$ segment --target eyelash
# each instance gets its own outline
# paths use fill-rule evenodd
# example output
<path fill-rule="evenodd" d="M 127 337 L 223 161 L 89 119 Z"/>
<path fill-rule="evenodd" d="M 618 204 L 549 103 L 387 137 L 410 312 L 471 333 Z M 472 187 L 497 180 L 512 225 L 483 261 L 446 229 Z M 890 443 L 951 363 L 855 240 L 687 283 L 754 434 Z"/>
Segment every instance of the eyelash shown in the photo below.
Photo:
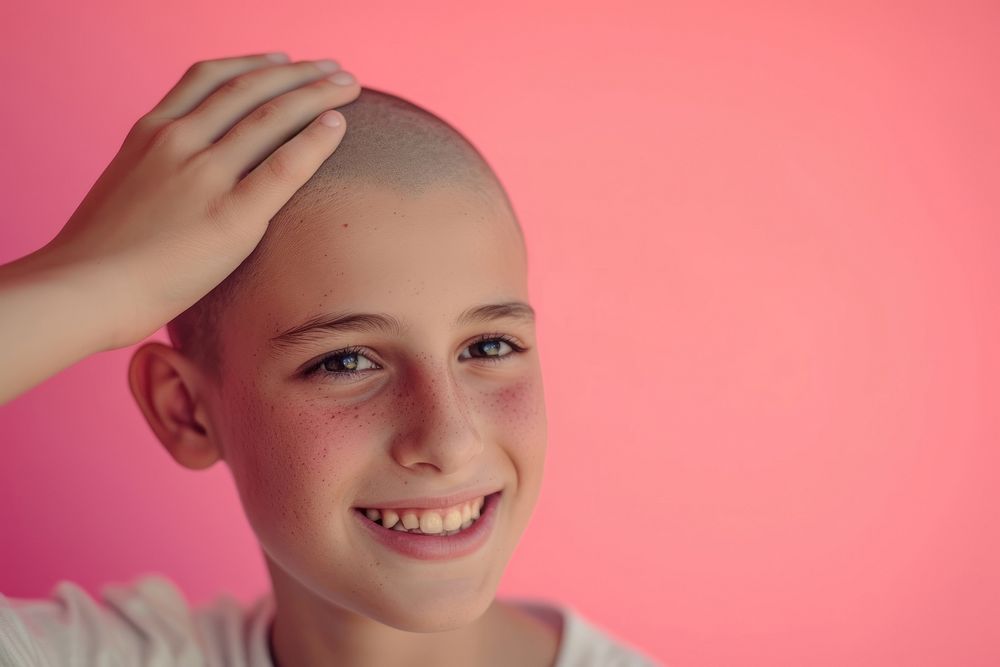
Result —
<path fill-rule="evenodd" d="M 335 377 L 339 380 L 347 380 L 378 369 L 327 371 L 322 370 L 327 361 L 346 356 L 354 355 L 365 356 L 363 347 L 351 346 L 337 351 L 322 358 L 315 364 L 303 372 L 303 377 L 311 377 L 315 375 L 321 375 L 331 377 Z M 470 358 L 475 359 L 486 360 L 490 363 L 499 363 L 516 354 L 522 353 L 529 348 L 519 345 L 516 341 L 506 334 L 486 334 L 477 338 L 468 344 L 466 348 L 486 342 L 501 341 L 507 343 L 513 351 L 500 356 L 488 355 Z M 373 364 L 376 363 L 366 356 Z"/>

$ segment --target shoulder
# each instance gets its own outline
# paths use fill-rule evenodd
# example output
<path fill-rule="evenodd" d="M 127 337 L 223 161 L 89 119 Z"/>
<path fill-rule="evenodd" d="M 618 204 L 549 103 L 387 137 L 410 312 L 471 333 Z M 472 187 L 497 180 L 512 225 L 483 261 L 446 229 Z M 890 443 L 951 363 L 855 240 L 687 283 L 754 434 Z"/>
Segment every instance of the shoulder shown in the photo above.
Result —
<path fill-rule="evenodd" d="M 519 598 L 508 601 L 559 631 L 559 642 L 554 667 L 666 667 L 626 641 L 601 628 L 592 620 L 570 605 L 536 599 Z"/>
<path fill-rule="evenodd" d="M 247 610 L 229 596 L 221 596 L 205 607 L 193 609 L 173 582 L 161 575 L 147 574 L 124 584 L 112 584 L 102 587 L 99 601 L 74 582 L 63 580 L 56 585 L 48 598 L 32 599 L 7 598 L 0 593 L 0 665 L 51 666 L 70 664 L 185 666 L 246 665 L 270 667 L 261 661 L 259 652 L 253 662 L 254 648 L 266 650 L 266 635 L 254 636 L 266 631 L 266 598 Z"/>

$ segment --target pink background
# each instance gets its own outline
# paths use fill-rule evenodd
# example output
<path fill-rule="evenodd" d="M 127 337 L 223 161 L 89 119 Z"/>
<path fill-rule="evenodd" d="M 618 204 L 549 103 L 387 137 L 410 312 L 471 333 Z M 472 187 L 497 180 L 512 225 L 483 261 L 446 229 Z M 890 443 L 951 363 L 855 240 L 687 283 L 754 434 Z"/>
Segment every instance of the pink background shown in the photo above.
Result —
<path fill-rule="evenodd" d="M 504 180 L 527 231 L 550 418 L 550 451 L 540 504 L 502 584 L 501 594 L 550 598 L 568 604 L 671 666 L 1000 665 L 1000 449 L 1000 288 L 1000 93 L 1000 4 L 863 2 L 820 10 L 821 3 L 486 3 L 172 2 L 169 11 L 129 2 L 46 2 L 5 5 L 0 17 L 4 92 L 0 261 L 6 262 L 42 246 L 57 232 L 117 150 L 128 129 L 195 60 L 283 49 L 296 59 L 334 56 L 366 84 L 407 96 L 453 122 L 479 145 Z M 266 589 L 265 571 L 225 468 L 188 472 L 169 460 L 127 392 L 129 348 L 91 356 L 0 409 L 0 592 L 19 597 L 44 595 L 63 577 L 91 589 L 148 571 L 166 572 L 198 603 L 225 589 L 246 600 Z"/>

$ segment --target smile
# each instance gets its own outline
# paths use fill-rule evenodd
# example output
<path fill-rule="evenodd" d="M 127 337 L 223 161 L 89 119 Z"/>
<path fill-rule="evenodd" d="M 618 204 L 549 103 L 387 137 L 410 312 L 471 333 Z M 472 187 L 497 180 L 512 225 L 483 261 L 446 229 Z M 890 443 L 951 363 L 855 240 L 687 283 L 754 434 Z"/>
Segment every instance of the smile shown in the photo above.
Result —
<path fill-rule="evenodd" d="M 422 560 L 436 560 L 454 558 L 473 553 L 485 543 L 491 534 L 502 492 L 498 492 L 447 508 L 435 509 L 396 509 L 354 508 L 353 513 L 363 525 L 369 535 L 381 544 L 401 554 Z"/>
<path fill-rule="evenodd" d="M 386 528 L 418 534 L 435 534 L 452 535 L 468 528 L 480 517 L 480 513 L 485 501 L 485 495 L 478 498 L 442 509 L 386 509 L 368 508 L 363 510 L 367 518 Z"/>

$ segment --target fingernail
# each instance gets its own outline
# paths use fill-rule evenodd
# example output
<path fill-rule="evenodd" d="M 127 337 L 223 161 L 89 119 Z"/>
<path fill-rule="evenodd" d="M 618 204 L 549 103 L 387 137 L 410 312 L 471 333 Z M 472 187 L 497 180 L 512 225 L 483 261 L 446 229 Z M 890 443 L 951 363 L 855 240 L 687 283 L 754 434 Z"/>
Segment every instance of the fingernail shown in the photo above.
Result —
<path fill-rule="evenodd" d="M 331 81 L 339 85 L 349 85 L 355 82 L 355 78 L 348 72 L 344 71 L 339 71 L 327 78 Z"/>
<path fill-rule="evenodd" d="M 328 72 L 333 72 L 339 69 L 341 67 L 337 61 L 330 59 L 324 59 L 313 62 L 317 67 L 323 71 Z"/>
<path fill-rule="evenodd" d="M 338 112 L 332 111 L 327 111 L 320 116 L 319 119 L 320 123 L 330 127 L 336 127 L 340 125 L 342 121 Z"/>

